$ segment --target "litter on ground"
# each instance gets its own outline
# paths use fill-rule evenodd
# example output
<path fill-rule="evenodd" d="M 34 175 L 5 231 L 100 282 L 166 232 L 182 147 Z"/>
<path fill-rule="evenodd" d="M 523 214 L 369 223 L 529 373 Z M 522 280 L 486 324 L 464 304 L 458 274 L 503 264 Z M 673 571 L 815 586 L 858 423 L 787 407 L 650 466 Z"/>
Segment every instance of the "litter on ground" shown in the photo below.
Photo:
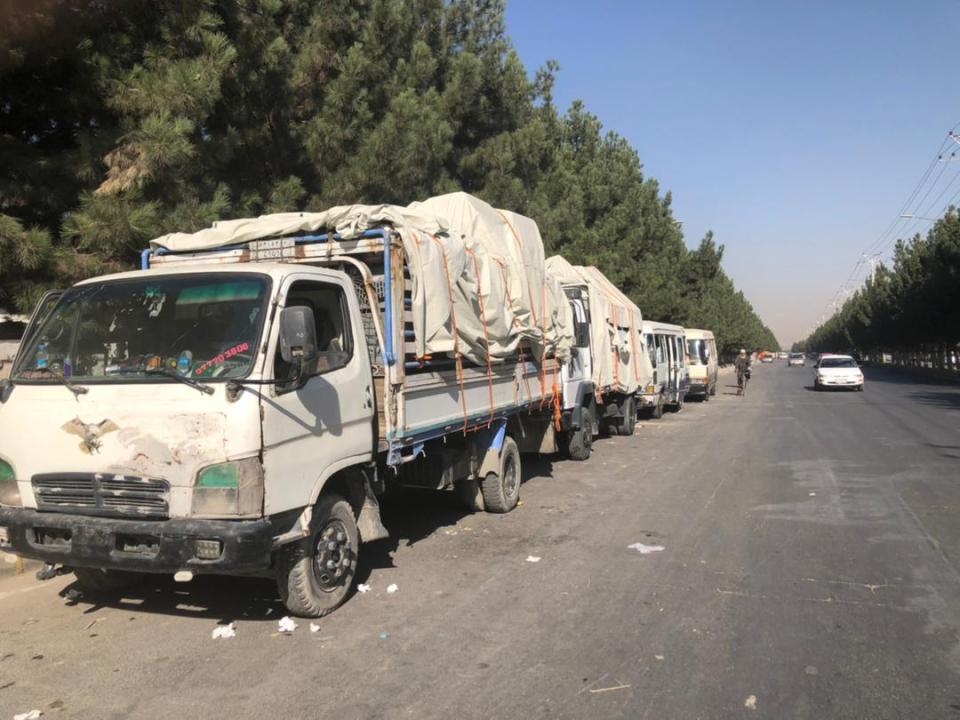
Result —
<path fill-rule="evenodd" d="M 625 689 L 632 687 L 628 684 L 622 684 L 620 685 L 602 688 L 591 689 L 588 691 L 592 694 L 595 694 Z"/>
<path fill-rule="evenodd" d="M 227 624 L 218 624 L 213 630 L 211 635 L 212 639 L 219 639 L 234 638 L 236 635 L 235 622 L 231 622 Z"/>
<path fill-rule="evenodd" d="M 391 584 L 387 587 L 386 592 L 389 594 L 396 593 L 398 590 L 398 586 L 395 584 Z"/>
<path fill-rule="evenodd" d="M 389 634 L 386 632 L 381 632 L 379 635 L 379 639 L 382 640 L 386 640 L 389 638 Z"/>
<path fill-rule="evenodd" d="M 298 626 L 290 616 L 285 616 L 278 621 L 278 631 L 281 633 L 292 633 Z"/>
<path fill-rule="evenodd" d="M 43 713 L 39 709 L 35 709 L 25 713 L 14 715 L 14 720 L 38 720 L 42 717 Z"/>
<path fill-rule="evenodd" d="M 365 593 L 369 592 L 371 588 L 369 584 L 360 583 L 357 587 L 357 591 L 360 593 Z"/>
<path fill-rule="evenodd" d="M 311 633 L 315 633 L 319 632 L 321 628 L 318 624 L 314 623 L 310 623 L 310 629 Z"/>
<path fill-rule="evenodd" d="M 637 551 L 641 554 L 649 554 L 662 551 L 666 548 L 661 545 L 648 545 L 641 543 L 635 543 L 628 546 L 628 549 L 633 549 Z"/>
<path fill-rule="evenodd" d="M 754 694 L 747 697 L 744 703 L 744 707 L 748 709 L 755 710 L 757 707 L 757 698 Z"/>

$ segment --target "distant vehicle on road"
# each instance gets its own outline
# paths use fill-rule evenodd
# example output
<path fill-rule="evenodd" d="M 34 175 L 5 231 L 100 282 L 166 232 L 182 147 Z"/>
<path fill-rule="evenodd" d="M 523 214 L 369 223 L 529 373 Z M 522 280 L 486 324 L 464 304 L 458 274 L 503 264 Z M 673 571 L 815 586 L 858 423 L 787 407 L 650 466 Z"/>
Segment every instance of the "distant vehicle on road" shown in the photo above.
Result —
<path fill-rule="evenodd" d="M 708 330 L 686 328 L 687 351 L 689 363 L 690 385 L 687 396 L 694 397 L 700 397 L 706 402 L 710 396 L 716 394 L 718 371 L 717 349 L 714 334 Z"/>
<path fill-rule="evenodd" d="M 796 366 L 803 367 L 805 364 L 805 356 L 801 353 L 790 353 L 787 360 L 787 366 L 790 367 Z"/>
<path fill-rule="evenodd" d="M 842 355 L 822 354 L 814 367 L 814 389 L 821 390 L 830 387 L 838 387 L 851 388 L 859 391 L 863 391 L 864 381 L 864 376 L 855 359 L 848 355 Z"/>
<path fill-rule="evenodd" d="M 766 353 L 762 355 L 761 360 L 762 363 L 773 363 L 774 357 L 774 355 L 770 353 Z"/>

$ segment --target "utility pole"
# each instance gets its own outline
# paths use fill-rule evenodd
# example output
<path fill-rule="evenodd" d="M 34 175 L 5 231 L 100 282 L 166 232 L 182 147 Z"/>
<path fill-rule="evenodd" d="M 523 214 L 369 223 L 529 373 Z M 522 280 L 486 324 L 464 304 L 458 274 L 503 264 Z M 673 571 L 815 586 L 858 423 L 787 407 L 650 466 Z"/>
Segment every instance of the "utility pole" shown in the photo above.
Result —
<path fill-rule="evenodd" d="M 881 262 L 882 253 L 869 254 L 871 255 L 863 254 L 862 257 L 870 266 L 870 272 L 869 274 L 870 282 L 873 283 L 877 267 Z"/>

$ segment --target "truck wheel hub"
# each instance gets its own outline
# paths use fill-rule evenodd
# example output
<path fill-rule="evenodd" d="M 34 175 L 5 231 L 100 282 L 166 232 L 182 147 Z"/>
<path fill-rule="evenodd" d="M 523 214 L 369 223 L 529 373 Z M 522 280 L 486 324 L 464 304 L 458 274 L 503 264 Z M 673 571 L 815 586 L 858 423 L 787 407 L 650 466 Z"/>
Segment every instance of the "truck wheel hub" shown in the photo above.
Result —
<path fill-rule="evenodd" d="M 316 577 L 320 585 L 327 591 L 340 585 L 348 570 L 351 556 L 349 539 L 344 524 L 339 520 L 330 520 L 317 536 L 314 558 L 314 568 Z"/>

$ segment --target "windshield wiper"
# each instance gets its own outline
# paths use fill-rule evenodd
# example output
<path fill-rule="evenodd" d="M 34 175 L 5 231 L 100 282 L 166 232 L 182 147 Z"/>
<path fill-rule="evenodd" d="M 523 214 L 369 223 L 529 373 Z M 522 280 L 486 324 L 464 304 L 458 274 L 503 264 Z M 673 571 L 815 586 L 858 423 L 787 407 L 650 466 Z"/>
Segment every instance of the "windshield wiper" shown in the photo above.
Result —
<path fill-rule="evenodd" d="M 67 377 L 47 366 L 46 367 L 31 368 L 31 372 L 44 372 L 49 374 L 59 381 L 71 391 L 76 396 L 87 393 L 89 388 L 82 386 L 74 385 Z"/>
<path fill-rule="evenodd" d="M 152 368 L 150 369 L 145 369 L 141 372 L 148 375 L 161 375 L 172 378 L 182 383 L 192 387 L 206 394 L 214 394 L 214 389 L 208 385 L 180 374 L 174 370 L 163 368 Z"/>

